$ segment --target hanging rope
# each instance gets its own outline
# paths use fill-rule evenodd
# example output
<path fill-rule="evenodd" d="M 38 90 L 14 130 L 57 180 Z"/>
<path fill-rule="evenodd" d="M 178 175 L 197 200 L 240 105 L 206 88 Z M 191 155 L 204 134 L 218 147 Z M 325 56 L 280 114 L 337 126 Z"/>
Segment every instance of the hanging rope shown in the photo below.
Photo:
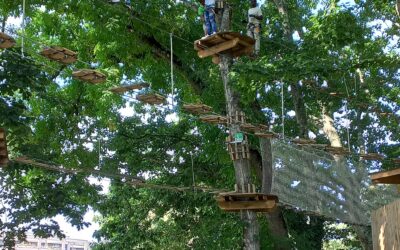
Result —
<path fill-rule="evenodd" d="M 348 122 L 348 124 L 346 124 L 347 133 L 347 137 L 348 147 L 349 151 L 351 151 L 350 134 L 350 120 L 348 114 L 349 113 L 348 108 L 348 101 L 346 101 L 345 110 L 345 116 Z M 347 97 L 348 97 L 347 100 L 350 100 L 350 97 L 348 88 L 345 80 L 343 75 L 343 79 L 342 77 L 345 86 Z"/>
<path fill-rule="evenodd" d="M 172 107 L 174 104 L 174 74 L 173 57 L 173 33 L 170 33 L 170 49 L 171 53 L 170 58 L 171 62 L 171 96 L 172 94 L 171 99 Z"/>
<path fill-rule="evenodd" d="M 24 57 L 24 45 L 25 29 L 25 14 L 26 4 L 26 0 L 23 0 L 23 4 L 22 7 L 23 11 L 22 22 L 22 31 L 23 35 L 21 39 L 21 49 L 22 57 Z"/>
<path fill-rule="evenodd" d="M 282 136 L 284 140 L 285 138 L 285 116 L 284 99 L 284 82 L 282 82 L 281 93 L 281 104 L 282 120 Z"/>
<path fill-rule="evenodd" d="M 194 166 L 193 153 L 191 151 L 190 157 L 191 155 L 191 161 L 192 177 L 193 188 L 196 186 L 195 183 Z M 194 191 L 196 191 L 195 188 Z"/>

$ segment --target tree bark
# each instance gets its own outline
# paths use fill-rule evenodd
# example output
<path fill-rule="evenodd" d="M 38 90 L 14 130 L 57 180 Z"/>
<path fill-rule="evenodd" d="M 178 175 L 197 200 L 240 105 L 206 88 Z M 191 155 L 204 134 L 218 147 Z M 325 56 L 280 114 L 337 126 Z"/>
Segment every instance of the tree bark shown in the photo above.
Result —
<path fill-rule="evenodd" d="M 226 111 L 229 116 L 234 116 L 237 112 L 241 112 L 239 104 L 239 94 L 235 92 L 230 83 L 229 75 L 230 71 L 230 66 L 232 63 L 232 57 L 228 54 L 221 54 L 220 57 L 220 65 L 219 63 L 221 77 L 223 82 L 226 101 Z M 259 225 L 255 211 L 243 210 L 241 212 L 241 217 L 244 223 L 244 233 L 243 237 L 244 243 L 244 249 L 249 250 L 256 250 L 260 249 L 259 232 L 260 232 Z M 234 161 L 234 163 L 236 182 L 239 188 L 244 187 L 251 183 L 250 159 L 240 159 Z M 227 31 L 230 25 L 229 8 L 225 8 L 223 12 L 222 20 L 220 28 L 221 31 Z M 229 128 L 231 135 L 241 131 L 239 124 L 232 123 Z"/>
<path fill-rule="evenodd" d="M 228 116 L 234 116 L 236 113 L 241 111 L 239 104 L 239 96 L 237 92 L 235 92 L 230 84 L 229 77 L 229 68 L 231 64 L 232 60 L 231 56 L 226 54 L 221 54 L 220 57 L 221 60 L 219 65 L 220 67 L 220 71 L 224 87 L 226 102 L 226 108 Z M 244 223 L 244 249 L 252 250 L 256 250 L 260 249 L 259 236 L 259 226 L 255 212 L 247 210 L 241 210 L 241 217 Z M 251 178 L 250 163 L 249 159 L 240 159 L 234 161 L 235 175 L 236 179 L 236 183 L 240 188 L 244 186 L 245 188 L 249 184 L 251 184 Z M 229 128 L 232 135 L 238 132 L 241 132 L 239 124 L 232 123 Z"/>

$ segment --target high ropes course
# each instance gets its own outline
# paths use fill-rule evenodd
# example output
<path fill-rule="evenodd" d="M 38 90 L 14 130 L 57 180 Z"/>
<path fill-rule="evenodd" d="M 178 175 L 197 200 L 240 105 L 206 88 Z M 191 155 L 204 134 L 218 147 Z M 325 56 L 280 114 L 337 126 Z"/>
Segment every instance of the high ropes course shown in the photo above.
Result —
<path fill-rule="evenodd" d="M 262 124 L 251 124 L 243 112 L 230 113 L 223 115 L 214 112 L 211 106 L 200 103 L 187 103 L 182 101 L 182 110 L 198 117 L 199 121 L 228 129 L 232 127 L 238 128 L 240 132 L 230 133 L 225 143 L 232 162 L 250 158 L 249 147 L 249 137 L 256 137 L 262 140 L 270 140 L 272 147 L 272 165 L 273 165 L 271 194 L 262 193 L 252 184 L 235 186 L 233 191 L 197 185 L 186 187 L 158 184 L 156 180 L 150 180 L 130 175 L 83 168 L 75 169 L 27 156 L 16 157 L 10 160 L 8 154 L 5 128 L 0 130 L 0 166 L 4 167 L 11 163 L 16 168 L 21 164 L 45 170 L 74 175 L 80 174 L 120 180 L 129 185 L 139 188 L 159 189 L 177 192 L 186 192 L 199 191 L 216 195 L 217 204 L 222 210 L 237 212 L 243 210 L 249 210 L 268 213 L 279 206 L 332 220 L 338 220 L 355 225 L 370 225 L 369 211 L 376 209 L 399 196 L 394 186 L 371 186 L 372 183 L 400 184 L 400 169 L 373 174 L 371 177 L 368 172 L 369 162 L 384 162 L 400 168 L 400 158 L 388 158 L 378 153 L 354 153 L 348 148 L 322 144 L 310 139 L 292 138 L 270 131 L 268 127 Z M 170 35 L 171 69 L 171 105 L 174 106 L 174 94 L 173 39 L 176 38 L 193 46 L 200 58 L 211 57 L 214 64 L 220 63 L 220 56 L 228 54 L 232 57 L 246 56 L 251 54 L 255 43 L 254 39 L 236 32 L 220 32 L 192 42 L 152 25 L 136 16 L 130 15 L 136 20 Z M 167 105 L 167 96 L 152 89 L 151 83 L 137 82 L 133 84 L 115 86 L 108 89 L 111 93 L 132 99 L 127 93 L 135 93 L 135 100 L 150 105 Z M 77 52 L 60 46 L 41 44 L 43 48 L 39 55 L 65 66 L 80 62 L 86 65 L 93 65 L 88 62 L 81 61 Z M 107 74 L 92 68 L 75 68 L 71 76 L 77 80 L 96 85 L 107 82 Z M 12 35 L 0 32 L 0 49 L 9 49 L 17 45 Z M 372 107 L 379 115 L 397 118 L 395 114 Z M 346 99 L 346 93 L 321 91 L 331 96 Z M 9 50 L 12 55 L 24 57 L 36 63 L 34 59 Z M 22 34 L 22 41 L 31 39 Z M 43 63 L 42 67 L 52 67 Z M 23 51 L 27 49 L 22 42 Z M 284 105 L 282 100 L 282 110 L 284 110 Z"/>

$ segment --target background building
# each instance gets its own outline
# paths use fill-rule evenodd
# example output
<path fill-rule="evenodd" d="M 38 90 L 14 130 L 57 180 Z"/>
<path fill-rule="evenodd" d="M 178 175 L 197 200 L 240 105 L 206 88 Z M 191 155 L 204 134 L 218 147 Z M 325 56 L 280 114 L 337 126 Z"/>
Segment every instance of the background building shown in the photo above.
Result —
<path fill-rule="evenodd" d="M 48 238 L 46 239 L 36 238 L 32 235 L 27 235 L 27 238 L 25 242 L 21 242 L 16 245 L 16 250 L 90 250 L 89 241 L 85 240 L 72 239 L 68 237 L 61 240 L 57 238 Z M 0 239 L 0 247 L 2 246 L 2 242 Z"/>

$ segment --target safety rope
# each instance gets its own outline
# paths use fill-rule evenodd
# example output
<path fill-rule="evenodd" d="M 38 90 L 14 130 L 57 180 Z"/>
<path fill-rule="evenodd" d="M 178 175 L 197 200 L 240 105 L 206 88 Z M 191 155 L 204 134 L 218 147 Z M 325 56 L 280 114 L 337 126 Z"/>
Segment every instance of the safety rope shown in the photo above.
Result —
<path fill-rule="evenodd" d="M 171 53 L 170 58 L 171 62 L 171 103 L 173 109 L 174 101 L 174 73 L 173 56 L 173 33 L 170 33 L 170 49 Z"/>
<path fill-rule="evenodd" d="M 25 14 L 26 4 L 26 0 L 23 0 L 23 4 L 22 9 L 23 9 L 22 24 L 22 31 L 23 35 L 21 39 L 21 52 L 23 58 L 24 56 L 24 45 L 25 29 L 25 16 L 26 12 Z"/>
<path fill-rule="evenodd" d="M 285 115 L 284 98 L 284 83 L 282 80 L 281 95 L 281 103 L 282 119 L 282 136 L 284 140 L 285 138 Z"/>

